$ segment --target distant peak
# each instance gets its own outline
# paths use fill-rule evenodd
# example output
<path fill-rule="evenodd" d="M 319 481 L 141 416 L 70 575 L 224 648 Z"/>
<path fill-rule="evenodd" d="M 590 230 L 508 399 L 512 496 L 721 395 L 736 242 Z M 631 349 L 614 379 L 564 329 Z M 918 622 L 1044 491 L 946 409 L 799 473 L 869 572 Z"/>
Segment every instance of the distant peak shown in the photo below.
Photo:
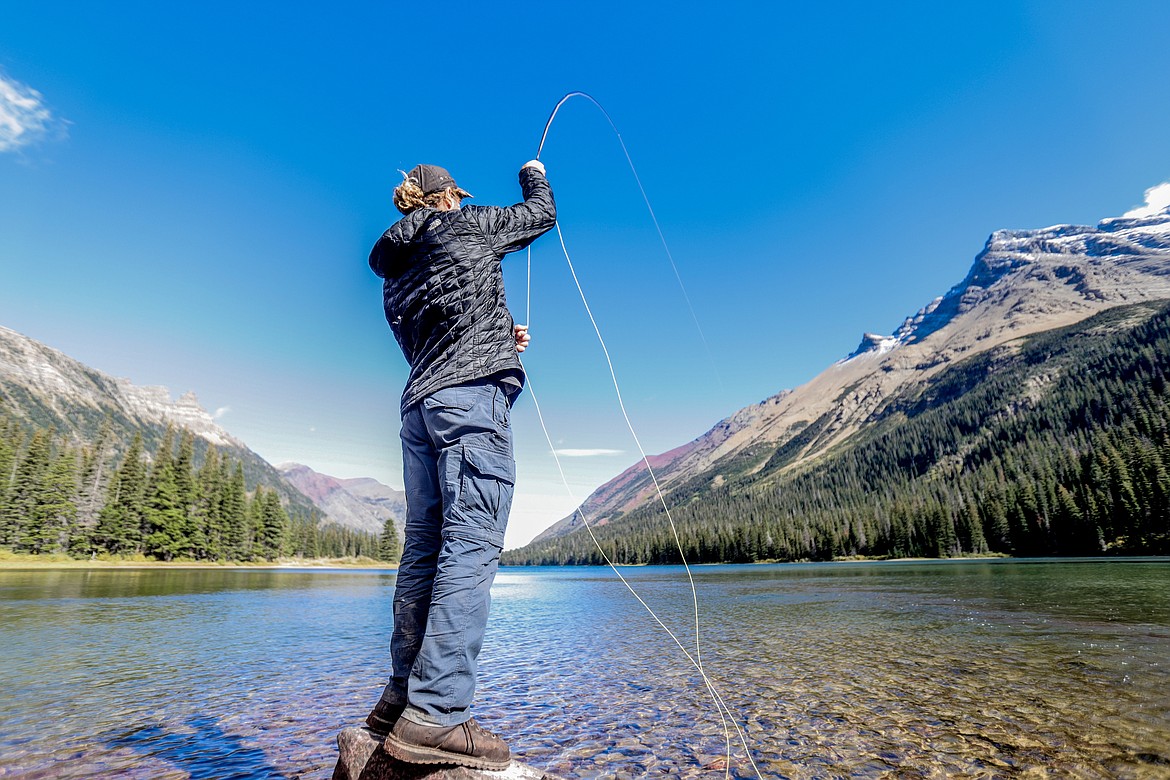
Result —
<path fill-rule="evenodd" d="M 845 359 L 848 360 L 864 354 L 875 353 L 881 355 L 897 347 L 899 342 L 897 336 L 888 336 L 872 333 L 864 333 L 859 346 Z"/>
<path fill-rule="evenodd" d="M 1016 278 L 1044 278 L 1071 279 L 1070 284 L 1082 284 L 1086 273 L 1071 271 L 1069 264 L 1079 257 L 1095 258 L 1094 275 L 1099 278 L 1103 273 L 1100 258 L 1133 257 L 1170 250 L 1170 185 L 1169 181 L 1146 191 L 1146 205 L 1127 212 L 1122 216 L 1104 219 L 1097 225 L 1058 224 L 1036 229 L 993 231 L 965 279 L 910 317 L 889 337 L 866 332 L 860 344 L 845 360 L 868 354 L 882 354 L 905 344 L 919 342 L 952 322 L 956 317 L 977 307 Z M 1100 295 L 1087 287 L 1078 296 Z"/>

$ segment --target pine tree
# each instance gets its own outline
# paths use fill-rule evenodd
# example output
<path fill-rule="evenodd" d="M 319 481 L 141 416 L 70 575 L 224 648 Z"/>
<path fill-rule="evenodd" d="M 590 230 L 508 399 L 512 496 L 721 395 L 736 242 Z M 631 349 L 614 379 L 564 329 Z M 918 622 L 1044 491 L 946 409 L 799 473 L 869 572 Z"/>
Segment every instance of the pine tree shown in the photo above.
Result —
<path fill-rule="evenodd" d="M 205 542 L 205 557 L 212 560 L 222 560 L 228 556 L 228 532 L 223 511 L 224 491 L 228 476 L 226 472 L 222 456 L 215 448 L 209 448 L 198 474 L 198 500 L 194 513 L 196 526 L 202 528 Z"/>
<path fill-rule="evenodd" d="M 7 509 L 10 495 L 15 478 L 15 472 L 18 460 L 18 454 L 24 446 L 23 432 L 14 421 L 6 415 L 0 415 L 0 546 L 10 544 L 12 530 L 9 526 L 11 516 Z"/>
<path fill-rule="evenodd" d="M 115 554 L 138 552 L 141 548 L 145 494 L 147 485 L 147 473 L 141 433 L 136 433 L 112 481 L 105 504 L 100 513 L 93 537 L 96 544 L 99 548 Z"/>
<path fill-rule="evenodd" d="M 961 548 L 968 552 L 978 554 L 986 553 L 988 549 L 979 512 L 974 500 L 968 496 L 962 496 L 962 506 L 957 524 L 958 541 Z"/>
<path fill-rule="evenodd" d="M 73 538 L 77 532 L 77 455 L 73 450 L 65 448 L 51 463 L 39 492 L 37 504 L 35 509 L 36 521 L 25 527 L 30 532 L 21 542 L 21 549 L 36 553 L 60 551 L 69 551 Z"/>
<path fill-rule="evenodd" d="M 199 484 L 194 466 L 194 434 L 185 428 L 181 433 L 178 452 L 174 462 L 174 467 L 177 501 L 183 515 L 182 533 L 186 540 L 186 554 L 198 559 L 207 558 L 206 530 L 199 511 Z"/>
<path fill-rule="evenodd" d="M 225 533 L 224 557 L 230 560 L 252 560 L 252 541 L 244 475 L 242 465 L 237 462 L 234 470 L 224 483 L 221 495 L 221 511 Z"/>
<path fill-rule="evenodd" d="M 107 467 L 113 448 L 113 434 L 108 417 L 103 423 L 92 446 L 84 448 L 82 452 L 77 503 L 77 528 L 70 546 L 70 552 L 75 555 L 91 554 L 97 550 L 94 535 L 110 479 Z"/>
<path fill-rule="evenodd" d="M 313 559 L 321 557 L 321 549 L 319 531 L 319 515 L 315 509 L 307 520 L 303 519 L 298 522 L 298 541 L 295 553 L 303 557 Z"/>
<path fill-rule="evenodd" d="M 50 467 L 51 449 L 51 432 L 41 429 L 31 436 L 26 450 L 18 459 L 14 473 L 14 479 L 9 494 L 3 524 L 7 543 L 17 550 L 39 552 L 41 547 L 39 541 L 46 532 L 44 526 L 47 521 L 40 509 L 45 482 Z"/>
<path fill-rule="evenodd" d="M 256 507 L 254 514 L 257 518 L 256 529 L 256 556 L 269 561 L 275 560 L 283 554 L 286 541 L 288 518 L 280 502 L 279 497 L 274 491 L 268 491 L 258 487 L 252 504 Z"/>
<path fill-rule="evenodd" d="M 399 541 L 395 522 L 393 518 L 387 518 L 384 524 L 383 530 L 379 540 L 377 560 L 387 562 L 398 562 L 401 553 Z"/>
<path fill-rule="evenodd" d="M 175 461 L 164 451 L 160 450 L 151 472 L 145 500 L 145 527 L 144 552 L 161 560 L 171 560 L 189 553 L 189 539 L 185 534 L 186 514 L 180 505 L 175 470 Z"/>

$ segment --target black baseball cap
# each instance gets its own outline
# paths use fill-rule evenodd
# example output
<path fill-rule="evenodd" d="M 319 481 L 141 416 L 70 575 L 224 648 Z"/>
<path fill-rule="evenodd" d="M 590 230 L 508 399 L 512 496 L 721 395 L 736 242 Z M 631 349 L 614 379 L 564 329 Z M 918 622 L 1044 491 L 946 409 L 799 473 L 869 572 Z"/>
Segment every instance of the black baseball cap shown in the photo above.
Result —
<path fill-rule="evenodd" d="M 450 188 L 459 189 L 454 179 L 445 168 L 433 165 L 419 164 L 406 174 L 406 179 L 414 182 L 427 194 Z"/>

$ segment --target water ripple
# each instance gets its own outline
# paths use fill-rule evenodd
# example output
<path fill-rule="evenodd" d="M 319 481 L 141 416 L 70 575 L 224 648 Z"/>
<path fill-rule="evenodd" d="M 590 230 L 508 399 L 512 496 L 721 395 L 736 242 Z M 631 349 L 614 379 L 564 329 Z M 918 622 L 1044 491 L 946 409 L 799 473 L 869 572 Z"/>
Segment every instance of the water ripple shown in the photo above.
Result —
<path fill-rule="evenodd" d="M 706 667 L 740 722 L 761 775 L 770 778 L 1170 777 L 1170 563 L 1076 562 L 1057 564 L 1005 564 L 706 567 L 696 569 L 704 613 L 701 636 Z M 374 572 L 9 572 L 0 572 L 0 679 L 0 778 L 328 778 L 335 758 L 335 733 L 360 721 L 376 698 L 386 675 L 393 576 Z M 477 712 L 486 725 L 502 732 L 525 760 L 568 778 L 723 777 L 726 734 L 697 673 L 608 572 L 597 570 L 505 570 L 497 581 Z M 689 592 L 677 568 L 631 569 L 635 586 L 688 644 L 694 642 Z M 737 779 L 756 776 L 737 739 L 726 775 Z"/>

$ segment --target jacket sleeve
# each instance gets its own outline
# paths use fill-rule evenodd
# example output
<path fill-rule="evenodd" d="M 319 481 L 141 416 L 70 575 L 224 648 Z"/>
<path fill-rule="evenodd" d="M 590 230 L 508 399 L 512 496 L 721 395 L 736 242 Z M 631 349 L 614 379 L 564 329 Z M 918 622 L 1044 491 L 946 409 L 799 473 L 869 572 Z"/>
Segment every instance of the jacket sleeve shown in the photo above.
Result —
<path fill-rule="evenodd" d="M 378 276 L 384 278 L 391 276 L 401 263 L 407 246 L 412 238 L 426 222 L 412 215 L 408 215 L 386 230 L 373 247 L 369 256 L 369 264 L 372 271 Z"/>
<path fill-rule="evenodd" d="M 402 250 L 400 240 L 395 240 L 395 232 L 398 224 L 389 229 L 380 237 L 371 250 L 369 257 L 369 264 L 372 271 L 381 278 L 385 278 L 391 275 L 391 271 Z"/>
<path fill-rule="evenodd" d="M 552 191 L 545 175 L 532 168 L 521 168 L 519 178 L 524 198 L 523 202 L 507 207 L 485 207 L 476 209 L 476 217 L 491 247 L 499 256 L 525 248 L 537 238 L 552 229 L 556 223 L 556 209 Z"/>
<path fill-rule="evenodd" d="M 369 265 L 372 271 L 379 277 L 385 278 L 386 274 L 382 267 L 382 246 L 383 242 L 380 238 L 375 244 L 370 253 L 369 258 Z"/>

